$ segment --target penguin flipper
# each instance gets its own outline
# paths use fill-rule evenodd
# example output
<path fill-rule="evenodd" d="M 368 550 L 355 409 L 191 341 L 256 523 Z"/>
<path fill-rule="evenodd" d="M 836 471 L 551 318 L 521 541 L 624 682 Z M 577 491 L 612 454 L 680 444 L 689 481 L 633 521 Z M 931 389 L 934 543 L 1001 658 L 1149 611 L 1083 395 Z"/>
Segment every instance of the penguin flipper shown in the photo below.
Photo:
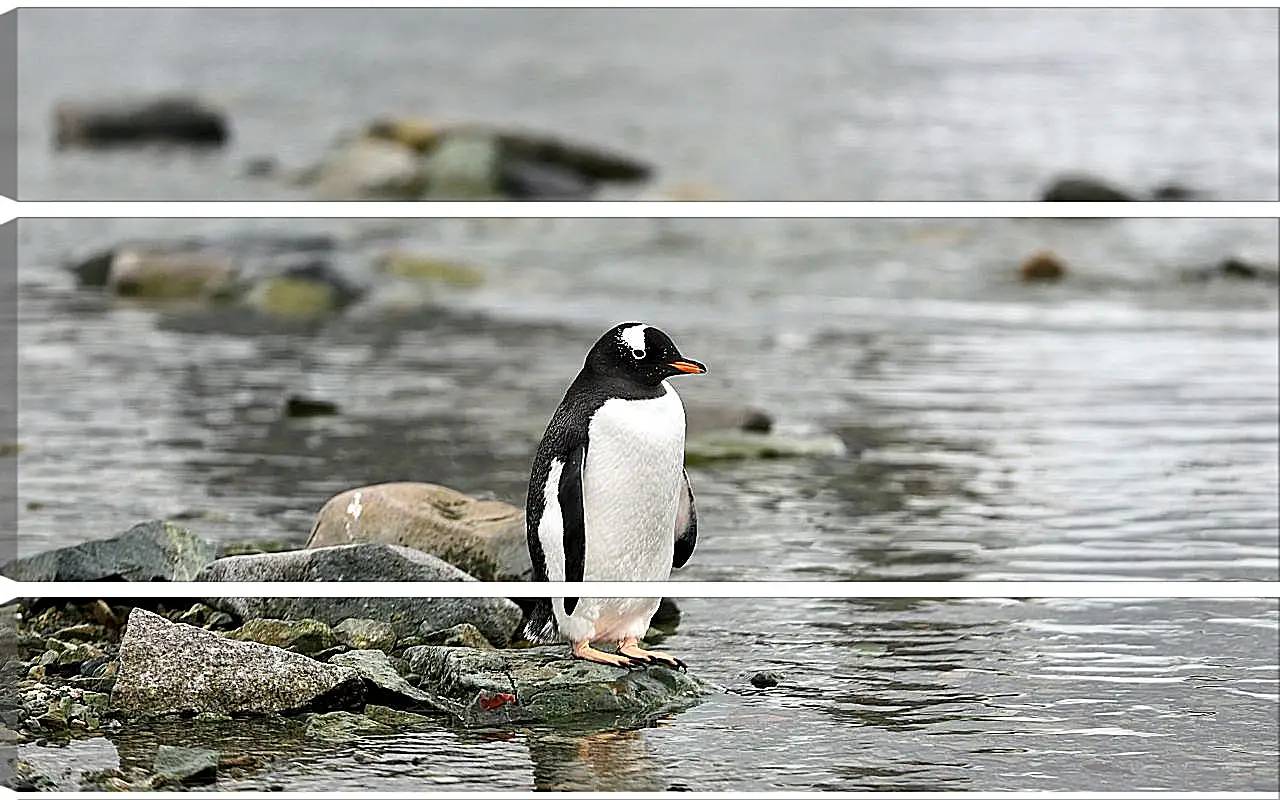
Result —
<path fill-rule="evenodd" d="M 563 522 L 563 549 L 565 560 L 565 582 L 580 582 L 584 579 L 586 545 L 583 497 L 583 471 L 586 460 L 586 445 L 584 441 L 568 453 L 561 472 L 558 490 L 558 499 Z M 565 613 L 571 615 L 576 607 L 579 598 L 564 598 Z"/>
<path fill-rule="evenodd" d="M 688 478 L 687 471 L 684 471 L 681 493 L 676 521 L 676 535 L 673 559 L 673 568 L 680 568 L 684 566 L 691 556 L 696 546 L 698 521 L 695 501 Z"/>

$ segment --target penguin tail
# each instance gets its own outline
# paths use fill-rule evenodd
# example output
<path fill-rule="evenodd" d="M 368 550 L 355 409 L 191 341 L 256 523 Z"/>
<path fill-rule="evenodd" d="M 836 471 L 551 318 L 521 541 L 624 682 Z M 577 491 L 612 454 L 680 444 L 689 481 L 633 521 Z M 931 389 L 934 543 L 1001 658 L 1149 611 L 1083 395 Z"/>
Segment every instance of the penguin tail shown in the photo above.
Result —
<path fill-rule="evenodd" d="M 554 644 L 560 641 L 558 629 L 555 621 L 550 599 L 546 598 L 538 598 L 533 605 L 528 614 L 522 632 L 524 639 L 535 644 Z"/>

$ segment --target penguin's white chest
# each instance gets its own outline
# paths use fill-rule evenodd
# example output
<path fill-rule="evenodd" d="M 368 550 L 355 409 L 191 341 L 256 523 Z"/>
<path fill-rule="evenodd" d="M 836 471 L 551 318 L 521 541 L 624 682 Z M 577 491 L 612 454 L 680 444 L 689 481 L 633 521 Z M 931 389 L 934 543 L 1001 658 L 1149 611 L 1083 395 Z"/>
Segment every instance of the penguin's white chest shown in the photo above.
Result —
<path fill-rule="evenodd" d="M 589 425 L 587 455 L 583 477 L 585 551 L 584 580 L 668 580 L 671 571 L 679 497 L 682 490 L 685 435 L 685 413 L 677 391 L 664 383 L 665 395 L 651 400 L 607 400 L 594 414 Z"/>

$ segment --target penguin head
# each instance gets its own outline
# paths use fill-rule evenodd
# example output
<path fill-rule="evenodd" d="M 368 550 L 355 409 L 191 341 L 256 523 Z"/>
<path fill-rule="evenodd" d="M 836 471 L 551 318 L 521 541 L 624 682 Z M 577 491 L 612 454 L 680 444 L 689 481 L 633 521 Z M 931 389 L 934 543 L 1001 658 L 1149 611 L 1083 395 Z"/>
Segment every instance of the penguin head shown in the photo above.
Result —
<path fill-rule="evenodd" d="M 619 377 L 639 384 L 655 386 L 674 375 L 706 373 L 707 367 L 701 363 L 684 357 L 669 336 L 657 328 L 642 323 L 631 322 L 617 325 L 600 337 L 587 355 L 586 366 L 598 374 Z"/>

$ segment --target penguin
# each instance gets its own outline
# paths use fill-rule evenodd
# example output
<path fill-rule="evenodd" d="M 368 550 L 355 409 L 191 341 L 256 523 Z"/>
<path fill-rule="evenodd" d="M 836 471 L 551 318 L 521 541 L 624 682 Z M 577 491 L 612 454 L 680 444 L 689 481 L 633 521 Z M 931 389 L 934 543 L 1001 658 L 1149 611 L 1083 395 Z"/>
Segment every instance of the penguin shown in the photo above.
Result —
<path fill-rule="evenodd" d="M 547 426 L 532 465 L 526 510 L 526 532 L 535 581 L 665 581 L 690 558 L 697 540 L 697 511 L 685 466 L 685 410 L 677 392 L 667 381 L 673 376 L 706 373 L 706 365 L 683 356 L 667 333 L 643 323 L 629 322 L 614 326 L 596 341 Z M 684 669 L 684 662 L 666 653 L 644 650 L 638 645 L 660 603 L 660 598 L 540 598 L 532 605 L 524 631 L 525 639 L 539 644 L 568 641 L 576 658 L 628 668 L 654 663 Z M 616 643 L 616 654 L 594 648 L 599 642 Z"/>

